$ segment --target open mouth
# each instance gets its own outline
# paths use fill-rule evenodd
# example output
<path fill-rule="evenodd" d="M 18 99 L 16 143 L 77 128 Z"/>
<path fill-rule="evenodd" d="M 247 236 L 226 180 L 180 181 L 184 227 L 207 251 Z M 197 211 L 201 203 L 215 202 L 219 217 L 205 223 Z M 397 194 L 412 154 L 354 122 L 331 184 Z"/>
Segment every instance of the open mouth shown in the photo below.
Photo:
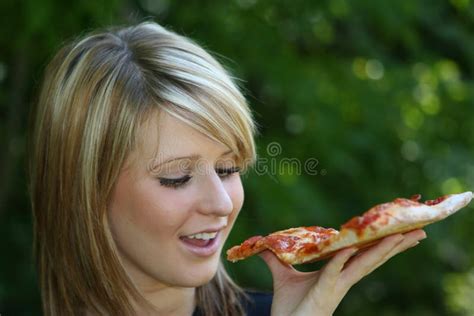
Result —
<path fill-rule="evenodd" d="M 200 233 L 188 236 L 186 236 L 180 237 L 180 239 L 187 243 L 188 243 L 197 247 L 205 247 L 210 245 L 215 239 L 218 233 L 219 232 L 214 232 L 210 233 Z"/>
<path fill-rule="evenodd" d="M 215 232 L 205 233 L 200 233 L 192 235 L 187 236 L 183 236 L 179 238 L 188 250 L 194 254 L 200 256 L 208 256 L 214 254 L 218 250 L 220 237 L 220 231 Z"/>

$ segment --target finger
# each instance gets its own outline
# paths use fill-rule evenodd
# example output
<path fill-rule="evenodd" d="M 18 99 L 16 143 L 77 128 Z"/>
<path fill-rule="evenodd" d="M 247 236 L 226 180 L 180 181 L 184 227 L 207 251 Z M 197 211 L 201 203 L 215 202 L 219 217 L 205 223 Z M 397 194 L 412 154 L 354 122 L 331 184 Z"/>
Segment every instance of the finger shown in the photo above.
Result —
<path fill-rule="evenodd" d="M 259 257 L 261 257 L 267 265 L 269 268 L 272 274 L 274 281 L 278 281 L 284 276 L 289 274 L 287 273 L 298 273 L 298 271 L 292 267 L 292 266 L 282 262 L 278 258 L 273 252 L 269 250 L 262 251 L 264 252 L 259 253 Z"/>
<path fill-rule="evenodd" d="M 404 240 L 402 241 L 403 245 L 398 244 L 399 249 L 403 249 L 403 246 L 410 245 L 416 241 L 418 241 L 426 238 L 426 232 L 421 229 L 417 229 L 403 234 Z M 357 255 L 357 256 L 350 259 L 346 264 L 347 267 L 352 261 L 358 259 L 358 257 L 362 255 L 368 251 L 372 250 L 373 247 L 366 247 L 368 248 L 361 249 Z M 390 255 L 392 253 L 395 253 L 395 247 L 390 253 L 386 255 L 386 257 Z"/>
<path fill-rule="evenodd" d="M 367 273 L 367 275 L 371 273 L 379 267 L 384 264 L 390 259 L 396 255 L 409 249 L 419 244 L 419 242 L 417 241 L 410 243 L 404 241 L 398 245 L 387 255 L 378 263 L 371 268 Z"/>
<path fill-rule="evenodd" d="M 385 237 L 380 240 L 376 241 L 373 245 L 366 247 L 362 248 L 357 254 L 357 255 L 352 257 L 345 265 L 344 270 L 345 270 L 350 266 L 351 266 L 353 262 L 358 260 L 369 252 L 373 252 L 375 248 L 387 247 L 387 243 L 390 241 L 395 243 L 396 244 L 392 244 L 393 248 L 404 240 L 404 236 L 401 234 L 395 234 L 397 235 L 393 235 L 386 237 Z M 387 255 L 390 249 L 386 249 L 386 251 Z"/>
<path fill-rule="evenodd" d="M 344 265 L 357 250 L 358 249 L 354 247 L 350 247 L 352 248 L 347 248 L 340 251 L 322 268 L 320 276 L 320 281 L 322 285 L 328 286 L 334 283 L 343 269 Z"/>
<path fill-rule="evenodd" d="M 426 235 L 425 231 L 421 229 L 419 229 L 403 234 L 404 239 L 389 252 L 385 256 L 376 267 L 380 266 L 388 260 L 395 255 L 408 249 L 418 244 L 420 240 L 425 239 Z M 376 269 L 372 269 L 372 271 L 374 270 Z"/>
<path fill-rule="evenodd" d="M 421 240 L 426 238 L 427 237 L 426 232 L 422 229 L 418 229 L 414 230 L 404 234 L 404 237 L 408 239 Z"/>
<path fill-rule="evenodd" d="M 412 231 L 404 234 L 404 240 L 395 247 L 376 265 L 368 272 L 368 274 L 372 272 L 379 267 L 389 260 L 389 259 L 398 254 L 419 244 L 419 241 L 426 238 L 426 234 L 423 230 L 419 229 L 419 230 Z"/>
<path fill-rule="evenodd" d="M 375 266 L 379 263 L 399 244 L 405 239 L 401 234 L 397 234 L 386 237 L 363 253 L 353 258 L 344 269 L 342 274 L 342 278 L 347 285 L 351 286 L 372 271 Z"/>

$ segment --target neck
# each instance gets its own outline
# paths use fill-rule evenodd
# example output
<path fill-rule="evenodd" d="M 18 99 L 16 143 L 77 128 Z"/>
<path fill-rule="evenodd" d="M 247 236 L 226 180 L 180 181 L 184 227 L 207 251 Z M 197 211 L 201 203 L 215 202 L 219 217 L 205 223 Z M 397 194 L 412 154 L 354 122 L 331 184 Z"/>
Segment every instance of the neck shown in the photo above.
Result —
<path fill-rule="evenodd" d="M 194 287 L 181 287 L 169 285 L 158 281 L 142 271 L 129 261 L 126 256 L 121 256 L 126 270 L 145 300 L 145 302 L 136 302 L 132 303 L 135 310 L 135 315 L 152 316 L 170 315 L 177 316 L 191 316 L 196 306 L 195 297 L 196 291 Z"/>
<path fill-rule="evenodd" d="M 191 316 L 195 308 L 195 288 L 164 287 L 163 286 L 159 288 L 142 290 L 142 294 L 151 306 L 144 306 L 138 305 L 135 307 L 136 315 L 144 315 L 157 316 L 162 315 L 185 316 Z"/>

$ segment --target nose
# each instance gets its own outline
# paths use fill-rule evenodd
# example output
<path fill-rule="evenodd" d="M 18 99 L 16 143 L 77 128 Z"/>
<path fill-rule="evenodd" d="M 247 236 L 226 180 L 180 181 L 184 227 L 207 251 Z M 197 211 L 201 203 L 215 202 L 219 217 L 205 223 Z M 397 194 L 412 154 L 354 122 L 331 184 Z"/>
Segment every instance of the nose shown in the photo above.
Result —
<path fill-rule="evenodd" d="M 199 203 L 199 211 L 204 214 L 217 216 L 222 217 L 227 216 L 232 213 L 233 207 L 233 203 L 231 198 L 224 184 L 221 179 L 215 171 L 211 170 L 203 177 L 202 182 L 200 188 L 201 193 L 201 197 Z"/>

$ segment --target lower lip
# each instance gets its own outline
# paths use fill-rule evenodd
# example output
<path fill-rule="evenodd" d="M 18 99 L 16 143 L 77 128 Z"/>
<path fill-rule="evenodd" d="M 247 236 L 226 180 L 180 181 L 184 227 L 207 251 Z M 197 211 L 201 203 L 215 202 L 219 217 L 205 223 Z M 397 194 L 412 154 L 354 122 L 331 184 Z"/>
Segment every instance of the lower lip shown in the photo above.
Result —
<path fill-rule="evenodd" d="M 184 245 L 186 249 L 195 255 L 201 257 L 208 257 L 216 253 L 219 247 L 220 243 L 220 238 L 221 232 L 218 232 L 215 238 L 210 241 L 210 243 L 203 247 L 201 247 L 188 243 L 180 238 L 180 242 Z"/>

